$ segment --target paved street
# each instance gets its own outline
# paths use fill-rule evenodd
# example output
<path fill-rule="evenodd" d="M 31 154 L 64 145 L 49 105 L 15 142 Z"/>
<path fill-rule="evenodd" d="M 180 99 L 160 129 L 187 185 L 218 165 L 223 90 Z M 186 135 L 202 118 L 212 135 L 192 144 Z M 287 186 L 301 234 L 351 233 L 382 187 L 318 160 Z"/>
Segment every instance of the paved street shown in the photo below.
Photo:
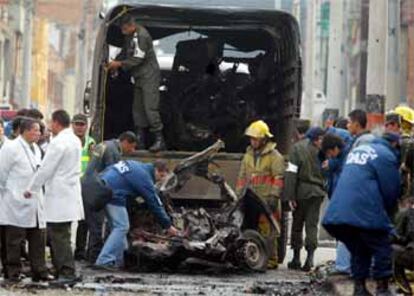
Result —
<path fill-rule="evenodd" d="M 16 288 L 0 289 L 0 296 L 36 294 L 40 296 L 47 295 L 89 295 L 98 296 L 121 295 L 241 295 L 257 294 L 274 295 L 331 295 L 323 289 L 322 284 L 312 283 L 310 277 L 303 273 L 287 270 L 285 263 L 278 271 L 271 271 L 261 274 L 235 274 L 221 273 L 217 274 L 213 272 L 208 274 L 182 274 L 150 273 L 141 274 L 99 272 L 87 269 L 81 271 L 84 277 L 83 283 L 77 285 L 71 290 L 59 290 L 35 288 L 27 284 L 25 289 Z M 334 249 L 320 248 L 316 258 L 316 263 L 320 264 L 334 258 Z M 288 253 L 288 261 L 292 256 L 291 252 Z"/>

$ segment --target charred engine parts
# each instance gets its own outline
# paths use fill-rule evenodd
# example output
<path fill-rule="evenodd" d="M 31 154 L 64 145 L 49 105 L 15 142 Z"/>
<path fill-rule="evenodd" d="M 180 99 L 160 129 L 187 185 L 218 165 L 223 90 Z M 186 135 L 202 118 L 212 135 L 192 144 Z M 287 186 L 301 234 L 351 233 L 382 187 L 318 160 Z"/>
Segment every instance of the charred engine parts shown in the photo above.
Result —
<path fill-rule="evenodd" d="M 262 212 L 269 221 L 270 229 L 274 234 L 277 230 L 277 226 L 267 205 L 249 189 L 245 193 L 239 200 L 231 188 L 221 176 L 209 173 L 208 165 L 212 163 L 214 155 L 225 146 L 220 140 L 206 149 L 184 160 L 177 165 L 172 173 L 160 186 L 160 196 L 165 202 L 175 225 L 181 230 L 183 236 L 171 238 L 155 232 L 153 227 L 145 227 L 142 223 L 131 232 L 131 248 L 129 252 L 130 258 L 134 256 L 139 259 L 131 260 L 137 263 L 132 268 L 137 268 L 149 262 L 158 266 L 164 266 L 177 267 L 181 264 L 204 266 L 217 266 L 239 268 L 244 268 L 256 271 L 262 271 L 266 269 L 272 244 L 268 238 L 264 238 L 256 230 L 247 228 L 244 217 L 251 215 L 249 211 L 253 208 Z M 193 174 L 202 177 L 219 186 L 225 203 L 220 208 L 182 207 L 177 209 L 168 197 L 169 193 L 183 187 Z M 132 226 L 138 223 L 131 223 Z"/>

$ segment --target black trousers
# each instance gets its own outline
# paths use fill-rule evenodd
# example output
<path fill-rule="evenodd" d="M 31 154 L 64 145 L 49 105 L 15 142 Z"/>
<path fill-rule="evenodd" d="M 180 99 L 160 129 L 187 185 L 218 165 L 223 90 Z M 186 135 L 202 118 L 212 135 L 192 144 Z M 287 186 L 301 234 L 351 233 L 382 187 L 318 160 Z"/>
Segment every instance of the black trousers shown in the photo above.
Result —
<path fill-rule="evenodd" d="M 374 279 L 390 278 L 392 274 L 392 248 L 390 238 L 387 231 L 365 229 L 344 225 L 324 225 L 325 229 L 334 237 L 345 244 L 351 254 L 351 264 L 352 276 L 356 279 L 367 279 L 369 276 L 372 263 L 373 261 L 373 266 L 372 271 Z"/>
<path fill-rule="evenodd" d="M 75 277 L 75 269 L 74 258 L 71 246 L 71 222 L 65 222 L 63 223 L 48 223 L 47 226 L 49 230 L 52 258 L 52 262 L 56 271 L 58 276 L 69 277 Z"/>
<path fill-rule="evenodd" d="M 21 260 L 22 250 L 21 245 L 24 240 L 28 240 L 29 250 L 29 257 L 32 273 L 32 277 L 45 277 L 47 274 L 47 270 L 45 258 L 46 232 L 44 229 L 34 228 L 24 228 L 12 226 L 5 226 L 6 236 L 7 260 L 7 270 L 9 278 L 17 278 L 21 272 Z"/>
<path fill-rule="evenodd" d="M 7 266 L 7 260 L 6 241 L 6 227 L 4 226 L 0 226 L 0 256 L 2 267 L 2 273 L 6 279 L 7 277 L 8 279 Z"/>

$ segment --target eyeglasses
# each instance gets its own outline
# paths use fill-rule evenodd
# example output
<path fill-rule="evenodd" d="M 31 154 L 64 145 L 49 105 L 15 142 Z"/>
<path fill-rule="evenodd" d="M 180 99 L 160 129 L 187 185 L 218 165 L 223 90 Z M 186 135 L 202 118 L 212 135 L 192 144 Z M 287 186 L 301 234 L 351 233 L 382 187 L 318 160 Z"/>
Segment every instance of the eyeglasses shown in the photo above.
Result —
<path fill-rule="evenodd" d="M 82 122 L 74 122 L 73 124 L 76 126 L 86 126 L 86 123 Z"/>

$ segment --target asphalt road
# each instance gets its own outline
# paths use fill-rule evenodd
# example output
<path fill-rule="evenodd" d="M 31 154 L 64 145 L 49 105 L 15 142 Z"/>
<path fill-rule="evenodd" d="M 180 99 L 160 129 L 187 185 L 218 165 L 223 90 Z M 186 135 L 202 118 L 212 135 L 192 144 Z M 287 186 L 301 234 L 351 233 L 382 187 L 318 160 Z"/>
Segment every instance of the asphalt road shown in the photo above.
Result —
<path fill-rule="evenodd" d="M 189 295 L 277 295 L 333 295 L 321 284 L 313 281 L 306 273 L 287 270 L 286 263 L 277 270 L 264 273 L 219 273 L 211 272 L 204 274 L 199 272 L 195 274 L 159 273 L 114 273 L 97 271 L 80 267 L 80 272 L 83 276 L 83 282 L 70 289 L 51 289 L 43 286 L 37 287 L 32 287 L 28 278 L 23 287 L 16 287 L 0 288 L 0 296 L 42 295 L 55 296 L 78 295 L 102 296 L 117 295 L 121 296 L 126 295 Z M 316 257 L 316 263 L 321 264 L 334 258 L 334 249 L 326 248 L 319 248 Z M 286 262 L 292 257 L 291 253 L 289 253 Z"/>

